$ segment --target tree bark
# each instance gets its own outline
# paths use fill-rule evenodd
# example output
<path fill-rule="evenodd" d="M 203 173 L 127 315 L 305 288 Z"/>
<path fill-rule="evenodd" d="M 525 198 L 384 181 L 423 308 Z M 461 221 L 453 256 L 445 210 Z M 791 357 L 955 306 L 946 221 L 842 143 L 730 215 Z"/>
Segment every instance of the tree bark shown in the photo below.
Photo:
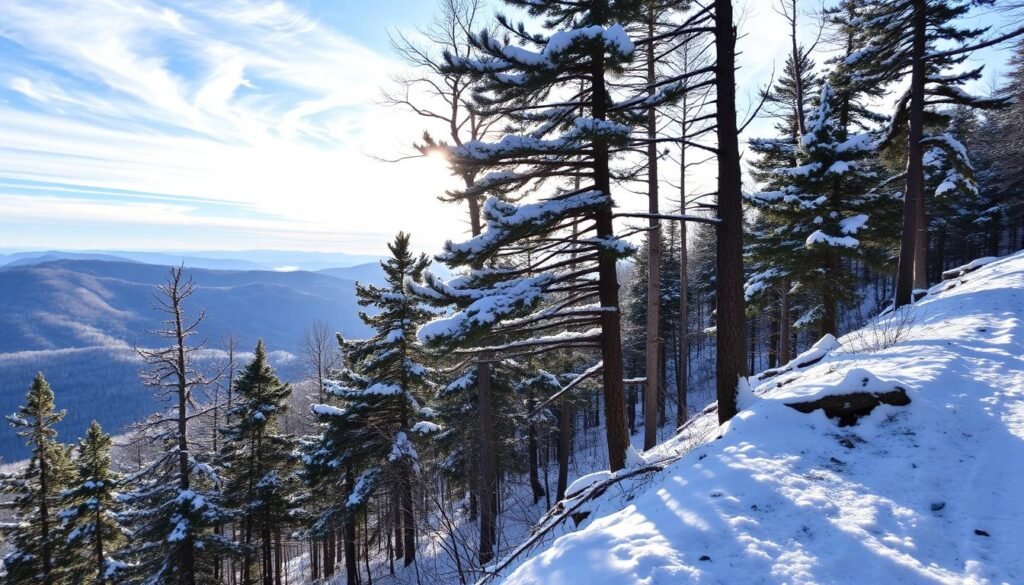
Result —
<path fill-rule="evenodd" d="M 529 470 L 528 471 L 534 505 L 546 494 L 544 489 L 541 485 L 539 477 L 539 472 L 538 447 L 536 433 L 536 425 L 530 422 L 527 431 L 527 442 Z M 535 401 L 532 395 L 528 401 L 528 411 L 533 412 Z"/>
<path fill-rule="evenodd" d="M 679 287 L 679 354 L 677 358 L 677 406 L 676 423 L 678 427 L 685 423 L 688 417 L 689 336 L 688 328 L 689 314 L 688 283 L 688 233 L 687 222 L 681 220 L 680 224 Z M 681 123 L 680 133 L 682 140 L 680 146 L 680 214 L 685 216 L 687 212 L 686 189 L 686 124 L 685 119 Z M 685 94 L 682 99 L 682 111 L 685 118 L 687 102 Z"/>
<path fill-rule="evenodd" d="M 572 445 L 573 422 L 572 405 L 565 396 L 560 397 L 558 458 L 557 501 L 564 499 L 567 486 L 569 457 Z"/>
<path fill-rule="evenodd" d="M 404 565 L 407 566 L 413 563 L 416 557 L 416 530 L 412 483 L 412 469 L 407 465 L 403 472 L 401 507 L 403 526 L 403 534 L 405 554 L 404 559 Z"/>
<path fill-rule="evenodd" d="M 927 227 L 925 222 L 923 152 L 921 142 L 923 134 L 926 75 L 925 69 L 926 27 L 925 0 L 914 0 L 911 85 L 910 91 L 907 174 L 904 202 L 901 243 L 894 304 L 898 308 L 913 302 L 913 289 L 926 287 Z"/>
<path fill-rule="evenodd" d="M 779 331 L 779 341 L 778 360 L 780 366 L 785 364 L 791 359 L 792 355 L 791 345 L 792 339 L 792 320 L 791 313 L 790 292 L 791 284 L 788 277 L 782 281 L 780 292 Z"/>
<path fill-rule="evenodd" d="M 658 165 L 657 156 L 657 119 L 655 107 L 647 110 L 647 173 L 649 212 L 649 228 L 647 236 L 648 248 L 647 319 L 645 366 L 646 376 L 644 422 L 644 450 L 653 448 L 657 444 L 660 340 L 659 330 L 660 322 L 660 287 L 661 245 L 660 220 L 653 216 L 659 213 Z M 647 44 L 646 75 L 650 96 L 655 94 L 655 68 L 657 43 L 652 42 Z M 654 37 L 655 12 L 653 8 L 648 8 L 647 36 Z"/>
<path fill-rule="evenodd" d="M 731 419 L 737 412 L 737 389 L 740 378 L 746 375 L 745 352 L 746 329 L 743 292 L 743 224 L 740 162 L 737 131 L 735 97 L 735 33 L 731 0 L 716 0 L 715 23 L 718 160 L 718 246 L 716 258 L 717 340 L 716 379 L 719 421 L 723 423 Z"/>
<path fill-rule="evenodd" d="M 479 451 L 480 455 L 479 468 L 480 472 L 479 483 L 480 500 L 479 504 L 480 528 L 478 555 L 481 564 L 489 563 L 494 557 L 493 545 L 495 528 L 494 510 L 495 506 L 496 472 L 495 467 L 496 455 L 493 440 L 493 428 L 483 428 L 483 421 L 492 420 L 491 373 L 490 364 L 483 360 L 477 362 L 479 412 L 481 429 Z"/>
<path fill-rule="evenodd" d="M 178 485 L 181 492 L 190 490 L 190 476 L 187 432 L 188 418 L 187 410 L 189 397 L 188 386 L 188 373 L 185 352 L 186 337 L 182 321 L 182 312 L 179 294 L 180 289 L 179 284 L 182 270 L 178 269 L 175 274 L 172 288 L 171 303 L 175 323 L 177 403 L 177 438 L 179 473 Z M 181 575 L 180 582 L 189 585 L 195 585 L 195 569 L 194 546 L 192 534 L 188 531 L 179 549 Z"/>
<path fill-rule="evenodd" d="M 626 452 L 629 445 L 624 410 L 623 371 L 616 259 L 615 254 L 601 250 L 598 263 L 599 285 L 599 297 L 601 308 L 601 344 L 603 364 L 602 368 L 605 409 L 607 446 L 610 470 L 614 472 L 624 468 Z M 592 117 L 598 120 L 606 120 L 607 98 L 603 47 L 597 47 L 593 53 L 591 74 L 592 92 Z M 604 140 L 598 139 L 593 144 L 594 176 L 595 189 L 610 197 L 609 147 Z M 610 204 L 596 213 L 596 234 L 598 238 L 612 239 L 614 235 L 612 208 Z M 595 2 L 592 14 L 593 24 L 606 25 L 605 5 L 601 2 Z"/>

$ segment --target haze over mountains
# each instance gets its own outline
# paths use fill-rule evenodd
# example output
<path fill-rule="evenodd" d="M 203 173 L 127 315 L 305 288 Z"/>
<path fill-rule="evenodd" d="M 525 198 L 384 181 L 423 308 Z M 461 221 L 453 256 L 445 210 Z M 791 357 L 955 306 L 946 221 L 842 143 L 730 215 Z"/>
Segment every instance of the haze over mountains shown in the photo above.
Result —
<path fill-rule="evenodd" d="M 320 319 L 345 336 L 359 337 L 369 333 L 357 317 L 355 282 L 380 283 L 383 275 L 377 262 L 365 256 L 275 252 L 244 252 L 233 258 L 211 253 L 170 254 L 118 252 L 25 252 L 0 256 L 0 382 L 0 414 L 14 412 L 36 371 L 43 370 L 54 387 L 58 406 L 71 412 L 59 430 L 67 442 L 79 436 L 94 417 L 113 433 L 157 408 L 151 391 L 138 383 L 139 364 L 131 347 L 165 343 L 149 332 L 160 327 L 161 314 L 152 309 L 154 288 L 166 279 L 168 265 L 184 262 L 199 288 L 186 307 L 194 314 L 205 309 L 207 316 L 200 328 L 200 336 L 212 350 L 219 350 L 228 336 L 234 336 L 239 351 L 250 351 L 261 336 L 273 353 L 272 358 L 284 378 L 297 379 L 303 372 L 299 355 L 304 329 Z M 6 424 L 0 430 L 0 456 L 6 461 L 16 460 L 27 453 Z M 320 272 L 293 268 L 316 268 L 331 260 L 340 262 Z M 211 350 L 208 361 L 212 370 L 223 355 Z"/>

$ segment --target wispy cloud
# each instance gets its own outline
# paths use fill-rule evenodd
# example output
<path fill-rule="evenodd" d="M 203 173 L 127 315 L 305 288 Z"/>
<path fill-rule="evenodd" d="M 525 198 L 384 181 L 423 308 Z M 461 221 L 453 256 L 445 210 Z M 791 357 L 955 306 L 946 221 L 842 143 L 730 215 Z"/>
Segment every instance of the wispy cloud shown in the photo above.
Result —
<path fill-rule="evenodd" d="M 400 65 L 288 3 L 235 0 L 216 2 L 113 0 L 82 2 L 70 0 L 1 0 L 4 19 L 0 31 L 0 133 L 0 178 L 119 190 L 138 194 L 174 194 L 184 199 L 160 203 L 89 201 L 86 195 L 50 198 L 0 185 L 4 221 L 50 221 L 56 228 L 69 222 L 140 223 L 166 227 L 189 223 L 264 237 L 263 248 L 277 244 L 274 234 L 316 233 L 304 246 L 334 248 L 353 244 L 346 234 L 374 234 L 381 242 L 400 227 L 423 233 L 422 243 L 434 245 L 461 227 L 435 200 L 448 181 L 446 170 L 422 161 L 397 167 L 371 160 L 365 153 L 387 153 L 406 148 L 420 121 L 374 106 L 379 88 Z M 211 213 L 205 201 L 212 198 L 234 204 Z M 242 217 L 247 209 L 257 209 L 263 217 L 258 222 Z M 378 251 L 380 243 L 360 242 Z M 0 237 L 0 246 L 17 244 Z"/>

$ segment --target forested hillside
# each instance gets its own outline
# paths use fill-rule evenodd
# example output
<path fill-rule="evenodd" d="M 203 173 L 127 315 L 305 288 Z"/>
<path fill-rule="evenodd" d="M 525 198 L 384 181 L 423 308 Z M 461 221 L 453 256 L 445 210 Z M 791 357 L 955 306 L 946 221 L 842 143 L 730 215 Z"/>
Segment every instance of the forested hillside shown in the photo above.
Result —
<path fill-rule="evenodd" d="M 422 127 L 394 130 L 408 147 L 375 158 L 395 165 L 434 162 L 450 172 L 450 185 L 398 194 L 429 199 L 466 225 L 437 249 L 427 249 L 408 226 L 395 226 L 380 263 L 314 272 L 222 271 L 82 258 L 0 269 L 0 349 L 4 399 L 26 464 L 0 477 L 5 512 L 3 574 L 10 583 L 123 583 L 135 585 L 722 583 L 1011 583 L 1023 579 L 1024 508 L 1015 497 L 1020 459 L 1024 280 L 1024 4 L 967 0 L 772 0 L 774 46 L 785 47 L 771 76 L 749 75 L 749 4 L 724 0 L 441 0 L 434 20 L 387 37 L 402 66 L 383 86 L 374 105 L 420 120 Z M 315 128 L 326 99 L 305 101 L 265 134 L 300 134 L 319 142 L 350 127 Z M 103 411 L 127 402 L 150 409 L 115 440 Z M 265 32 L 270 40 L 318 30 L 313 20 L 298 17 Z M 248 96 L 259 85 L 232 71 L 233 87 Z M 361 219 L 386 222 L 396 210 L 383 204 Z M 367 188 L 351 208 L 387 197 Z M 119 381 L 130 363 L 139 368 L 137 381 Z"/>
<path fill-rule="evenodd" d="M 126 424 L 138 421 L 159 406 L 137 378 L 141 364 L 132 346 L 148 347 L 161 341 L 152 332 L 160 329 L 160 318 L 153 310 L 155 286 L 165 279 L 167 266 L 98 260 L 59 260 L 24 266 L 0 267 L 0 328 L 5 332 L 0 341 L 0 412 L 14 412 L 35 373 L 43 371 L 58 390 L 62 407 L 71 411 L 59 428 L 72 437 L 84 432 L 92 419 L 98 420 L 111 430 L 119 432 Z M 316 321 L 328 322 L 344 335 L 363 336 L 367 330 L 356 318 L 355 281 L 307 272 L 188 270 L 201 285 L 196 294 L 195 312 L 204 309 L 209 315 L 202 332 L 213 352 L 204 361 L 211 372 L 222 359 L 229 337 L 239 350 L 250 351 L 261 336 L 272 350 L 272 360 L 288 379 L 299 381 L 306 370 L 301 360 L 304 332 Z M 0 431 L 0 456 L 5 461 L 17 461 L 29 453 L 7 428 Z M 364 269 L 356 276 L 373 277 L 372 272 Z"/>

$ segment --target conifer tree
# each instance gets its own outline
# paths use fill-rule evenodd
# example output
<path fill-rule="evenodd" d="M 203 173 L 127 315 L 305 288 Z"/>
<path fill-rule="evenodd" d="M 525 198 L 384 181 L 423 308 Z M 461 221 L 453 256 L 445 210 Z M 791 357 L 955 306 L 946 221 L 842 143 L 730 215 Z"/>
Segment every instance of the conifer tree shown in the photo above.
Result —
<path fill-rule="evenodd" d="M 436 347 L 482 339 L 501 320 L 525 316 L 538 306 L 545 291 L 558 287 L 577 302 L 564 304 L 565 311 L 580 301 L 599 300 L 606 310 L 592 308 L 574 315 L 581 326 L 588 319 L 601 327 L 576 336 L 576 346 L 599 345 L 603 353 L 610 461 L 613 470 L 623 467 L 627 441 L 622 410 L 621 353 L 615 261 L 627 251 L 613 235 L 610 188 L 609 147 L 626 141 L 631 127 L 611 120 L 610 106 L 606 76 L 620 70 L 633 53 L 633 44 L 618 23 L 633 21 L 637 7 L 632 3 L 609 4 L 598 0 L 569 5 L 553 2 L 510 2 L 563 29 L 535 35 L 499 16 L 499 25 L 509 32 L 504 42 L 484 30 L 471 40 L 482 56 L 470 59 L 448 54 L 451 69 L 475 74 L 480 85 L 478 108 L 508 116 L 520 127 L 497 142 L 471 141 L 449 151 L 451 163 L 464 171 L 492 170 L 476 182 L 474 190 L 484 193 L 496 188 L 516 188 L 552 178 L 556 191 L 545 201 L 518 206 L 491 198 L 484 203 L 483 216 L 488 229 L 468 243 L 449 243 L 439 259 L 453 267 L 468 266 L 477 270 L 454 287 L 428 278 L 438 300 L 465 308 L 452 317 L 421 330 L 421 339 Z M 485 264 L 511 252 L 530 239 L 540 252 L 529 266 L 488 271 Z M 559 246 L 556 233 L 588 220 L 595 222 L 579 230 L 569 245 Z M 570 99 L 543 105 L 555 88 L 569 91 Z M 560 322 L 566 315 L 557 310 L 541 320 Z M 598 274 L 597 290 L 591 289 L 589 274 Z M 575 176 L 585 181 L 578 190 L 570 185 Z M 566 274 L 555 278 L 551 271 L 566 267 Z M 512 36 L 527 47 L 513 45 Z"/>
<path fill-rule="evenodd" d="M 791 50 L 787 55 L 782 74 L 765 97 L 768 114 L 776 118 L 776 136 L 771 138 L 757 138 L 749 141 L 750 150 L 758 156 L 751 164 L 753 177 L 764 191 L 783 189 L 784 184 L 775 172 L 779 168 L 797 166 L 797 147 L 806 129 L 807 112 L 812 110 L 815 96 L 820 93 L 821 77 L 815 70 L 816 65 L 809 50 L 798 44 L 796 35 L 798 11 L 796 1 L 789 6 L 782 0 L 779 9 L 791 22 Z M 778 346 L 775 350 L 777 359 L 784 363 L 791 358 L 792 318 L 793 299 L 790 293 L 793 285 L 790 273 L 775 264 L 779 253 L 775 246 L 779 242 L 772 236 L 786 229 L 785 213 L 772 213 L 767 209 L 761 209 L 748 228 L 745 250 L 748 278 L 745 289 L 747 302 L 755 309 L 762 309 L 772 306 L 772 320 L 776 322 Z"/>
<path fill-rule="evenodd" d="M 3 525 L 2 529 L 11 550 L 2 559 L 8 575 L 6 583 L 13 585 L 30 584 L 54 585 L 65 582 L 63 557 L 65 535 L 59 524 L 58 515 L 60 494 L 72 479 L 73 471 L 70 455 L 70 447 L 57 442 L 57 432 L 54 426 L 64 418 L 66 411 L 55 411 L 54 394 L 41 371 L 35 377 L 26 396 L 26 402 L 13 414 L 5 418 L 31 449 L 31 456 L 25 471 L 0 477 L 0 489 L 10 500 L 3 505 L 13 511 L 13 521 Z"/>
<path fill-rule="evenodd" d="M 780 167 L 766 173 L 770 177 L 769 184 L 780 186 L 777 190 L 753 194 L 746 199 L 766 220 L 758 234 L 758 241 L 752 246 L 767 265 L 747 282 L 747 295 L 752 298 L 766 288 L 766 282 L 782 279 L 793 282 L 801 291 L 801 296 L 809 301 L 797 323 L 817 325 L 818 335 L 837 334 L 840 304 L 855 299 L 855 284 L 852 273 L 841 268 L 841 258 L 861 258 L 864 254 L 864 247 L 856 235 L 868 225 L 871 212 L 878 209 L 879 201 L 870 194 L 878 175 L 871 163 L 874 150 L 870 135 L 858 134 L 845 138 L 835 111 L 836 96 L 826 82 L 817 105 L 807 118 L 805 132 L 795 150 L 796 165 Z"/>
<path fill-rule="evenodd" d="M 913 301 L 913 290 L 927 288 L 927 256 L 928 244 L 924 160 L 928 106 L 958 104 L 981 108 L 999 107 L 1006 104 L 1006 98 L 979 98 L 970 95 L 961 88 L 966 82 L 980 79 L 982 68 L 958 68 L 974 50 L 1024 34 L 1024 27 L 985 41 L 977 41 L 986 29 L 960 27 L 956 21 L 968 15 L 973 6 L 993 2 L 968 0 L 861 0 L 854 9 L 858 28 L 855 50 L 844 61 L 854 70 L 860 83 L 877 87 L 885 87 L 904 81 L 909 74 L 910 87 L 896 102 L 887 137 L 906 136 L 907 146 L 906 189 L 904 199 L 903 222 L 894 306 L 900 307 Z"/>
<path fill-rule="evenodd" d="M 359 317 L 376 332 L 367 340 L 339 340 L 346 365 L 327 383 L 327 395 L 337 400 L 340 406 L 318 404 L 311 407 L 324 425 L 318 440 L 307 448 L 306 463 L 313 486 L 337 486 L 345 497 L 327 507 L 319 516 L 315 528 L 321 530 L 336 520 L 344 522 L 346 531 L 351 531 L 356 513 L 364 509 L 383 486 L 388 487 L 394 505 L 395 555 L 409 565 L 415 560 L 417 545 L 413 493 L 415 478 L 420 471 L 419 457 L 413 442 L 416 436 L 437 431 L 437 424 L 420 419 L 432 413 L 422 406 L 429 388 L 429 369 L 424 365 L 423 351 L 415 341 L 416 329 L 433 315 L 416 297 L 406 291 L 406 284 L 419 282 L 430 259 L 410 252 L 410 236 L 400 231 L 389 247 L 392 256 L 381 263 L 388 287 L 357 284 L 356 293 L 361 306 L 375 308 L 375 313 L 361 312 Z"/>
<path fill-rule="evenodd" d="M 296 510 L 294 500 L 298 485 L 292 453 L 296 445 L 295 438 L 279 433 L 278 420 L 287 410 L 292 390 L 289 385 L 281 382 L 268 362 L 265 344 L 259 339 L 254 351 L 254 356 L 235 381 L 232 406 L 226 414 L 227 422 L 220 430 L 224 440 L 224 446 L 219 456 L 219 461 L 224 470 L 223 503 L 232 513 L 233 519 L 240 527 L 243 560 L 241 584 L 246 585 L 259 582 L 268 585 L 280 581 L 282 567 L 281 550 L 275 546 L 275 537 L 293 521 L 292 515 Z M 262 561 L 259 567 L 255 566 L 257 557 Z"/>
<path fill-rule="evenodd" d="M 119 475 L 111 470 L 111 436 L 103 432 L 99 423 L 93 421 L 78 446 L 77 475 L 72 485 L 61 494 L 61 517 L 67 536 L 68 551 L 66 565 L 71 581 L 75 583 L 117 583 L 119 574 L 125 568 L 125 564 L 111 555 L 123 544 L 124 531 L 118 519 L 119 505 L 116 489 L 120 480 Z"/>

